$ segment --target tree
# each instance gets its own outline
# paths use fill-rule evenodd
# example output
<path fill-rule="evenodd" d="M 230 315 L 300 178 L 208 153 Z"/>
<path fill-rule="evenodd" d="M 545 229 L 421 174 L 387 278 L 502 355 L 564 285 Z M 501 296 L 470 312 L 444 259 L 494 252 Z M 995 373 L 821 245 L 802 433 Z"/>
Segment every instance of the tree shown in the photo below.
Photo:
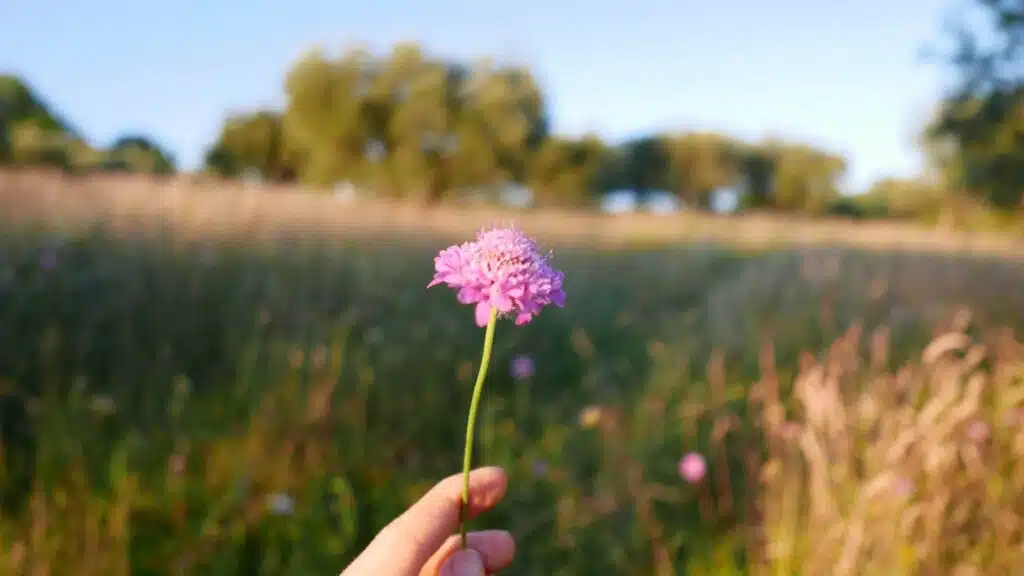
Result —
<path fill-rule="evenodd" d="M 787 142 L 775 139 L 767 141 L 749 149 L 744 163 L 748 184 L 749 204 L 765 206 L 780 210 L 813 212 L 820 213 L 828 204 L 839 196 L 839 184 L 846 170 L 846 162 L 843 157 L 802 143 Z"/>
<path fill-rule="evenodd" d="M 346 179 L 380 195 L 403 195 L 434 204 L 451 190 L 475 190 L 528 180 L 532 155 L 541 148 L 548 134 L 543 94 L 531 73 L 523 67 L 483 61 L 470 66 L 428 55 L 413 43 L 397 44 L 385 57 L 352 48 L 338 58 L 329 58 L 321 51 L 310 52 L 295 64 L 286 78 L 286 106 L 283 117 L 284 139 L 295 152 L 299 177 L 307 182 L 326 186 Z"/>
<path fill-rule="evenodd" d="M 641 199 L 654 190 L 669 188 L 670 182 L 669 176 L 671 159 L 665 139 L 659 136 L 644 136 L 626 142 L 623 146 L 624 168 L 625 180 L 629 186 Z"/>
<path fill-rule="evenodd" d="M 939 215 L 948 196 L 946 190 L 932 182 L 922 179 L 890 178 L 881 179 L 874 183 L 870 189 L 857 197 L 858 204 L 870 215 L 902 218 L 933 219 Z"/>
<path fill-rule="evenodd" d="M 749 147 L 742 155 L 740 160 L 742 176 L 744 204 L 751 207 L 762 208 L 770 205 L 774 192 L 775 172 L 776 166 L 773 158 L 768 152 L 756 147 Z"/>
<path fill-rule="evenodd" d="M 31 117 L 16 120 L 9 125 L 10 131 L 10 160 L 13 165 L 22 167 L 37 166 L 55 167 L 65 170 L 71 170 L 74 166 L 72 159 L 71 148 L 74 142 L 66 133 L 56 130 L 48 129 L 44 120 L 38 117 Z"/>
<path fill-rule="evenodd" d="M 90 158 L 94 152 L 81 136 L 62 118 L 51 110 L 50 106 L 27 84 L 17 77 L 8 75 L 0 75 L 0 162 L 8 162 L 23 166 L 50 166 L 69 170 L 78 167 L 77 160 Z"/>
<path fill-rule="evenodd" d="M 386 142 L 374 142 L 378 146 L 371 146 L 371 134 L 372 118 L 368 117 L 363 102 L 371 87 L 376 75 L 374 64 L 367 53 L 359 50 L 350 50 L 340 59 L 332 61 L 320 50 L 309 53 L 297 62 L 288 73 L 285 84 L 287 102 L 282 121 L 283 135 L 295 152 L 300 179 L 312 185 L 329 185 L 345 180 L 357 180 L 365 160 L 388 154 Z"/>
<path fill-rule="evenodd" d="M 697 132 L 672 136 L 666 139 L 666 144 L 669 161 L 669 182 L 682 201 L 692 206 L 707 207 L 710 203 L 711 193 L 718 189 L 737 184 L 740 167 L 739 144 L 732 139 L 718 134 Z"/>
<path fill-rule="evenodd" d="M 284 140 L 281 114 L 269 111 L 261 111 L 249 114 L 230 115 L 223 126 L 216 142 L 206 154 L 204 163 L 207 170 L 223 177 L 237 177 L 244 174 L 255 172 L 264 180 L 275 182 L 287 182 L 294 179 L 296 170 Z"/>
<path fill-rule="evenodd" d="M 996 207 L 1007 209 L 1024 206 L 1024 7 L 1019 0 L 976 0 L 974 7 L 989 17 L 989 30 L 967 30 L 962 28 L 956 32 L 958 48 L 951 58 L 959 83 L 947 96 L 939 116 L 927 130 L 927 136 L 934 139 L 950 138 L 955 142 L 962 167 L 962 179 L 968 193 Z M 980 42 L 979 37 L 989 37 L 992 41 Z"/>
<path fill-rule="evenodd" d="M 132 135 L 121 137 L 107 150 L 102 164 L 102 168 L 109 171 L 121 171 L 165 175 L 175 173 L 175 167 L 173 158 L 151 140 L 145 137 Z"/>
<path fill-rule="evenodd" d="M 529 184 L 538 202 L 547 205 L 560 205 L 564 206 L 583 205 L 591 201 L 598 186 L 602 166 L 605 162 L 608 151 L 605 145 L 595 136 L 590 135 L 578 140 L 553 137 L 545 140 L 531 160 Z"/>

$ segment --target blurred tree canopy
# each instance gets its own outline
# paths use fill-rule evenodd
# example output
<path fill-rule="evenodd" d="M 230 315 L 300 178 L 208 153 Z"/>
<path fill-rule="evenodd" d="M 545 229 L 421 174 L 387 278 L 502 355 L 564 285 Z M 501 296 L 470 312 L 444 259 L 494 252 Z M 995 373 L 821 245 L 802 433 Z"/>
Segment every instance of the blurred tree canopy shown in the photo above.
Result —
<path fill-rule="evenodd" d="M 926 137 L 938 146 L 953 144 L 955 161 L 951 161 L 949 149 L 945 151 L 947 169 L 951 170 L 966 192 L 995 206 L 1006 209 L 1024 208 L 1024 4 L 1019 0 L 974 0 L 974 8 L 987 18 L 987 30 L 969 30 L 964 26 L 956 32 L 957 49 L 952 56 L 952 62 L 959 81 L 947 98 L 935 121 L 927 128 Z"/>
<path fill-rule="evenodd" d="M 113 145 L 104 153 L 103 166 L 104 170 L 148 173 L 153 174 L 170 174 L 174 172 L 174 162 L 170 154 L 163 150 L 155 143 L 143 136 L 123 136 L 115 141 Z"/>
<path fill-rule="evenodd" d="M 821 205 L 836 192 L 846 163 L 839 157 L 800 143 L 775 142 L 756 147 L 717 133 L 644 134 L 615 147 L 593 135 L 571 138 L 551 135 L 544 95 L 534 75 L 525 67 L 491 61 L 452 62 L 429 55 L 418 45 L 402 42 L 383 55 L 354 49 L 333 57 L 317 49 L 297 60 L 285 78 L 285 105 L 282 111 L 265 110 L 228 116 L 206 158 L 206 170 L 231 178 L 248 172 L 269 181 L 288 182 L 295 180 L 314 186 L 332 186 L 345 181 L 373 195 L 410 198 L 433 204 L 447 198 L 493 194 L 511 186 L 527 186 L 536 205 L 587 205 L 604 192 L 629 188 L 641 196 L 653 191 L 670 191 L 691 207 L 706 208 L 714 191 L 725 189 L 743 190 L 746 181 L 771 179 L 772 198 L 762 189 L 762 205 L 777 203 L 781 209 L 800 209 Z M 755 156 L 763 162 L 747 162 Z"/>
<path fill-rule="evenodd" d="M 94 148 L 66 121 L 56 113 L 35 91 L 19 78 L 0 74 L 0 163 L 24 167 L 39 166 L 54 167 L 71 171 L 105 170 L 130 171 L 157 174 L 174 173 L 174 163 L 170 156 L 151 140 L 141 136 L 131 136 L 118 139 L 107 151 Z"/>
<path fill-rule="evenodd" d="M 654 192 L 674 194 L 688 209 L 712 209 L 716 195 L 727 191 L 740 199 L 740 207 L 854 217 L 934 217 L 940 206 L 966 194 L 1004 209 L 1024 203 L 1024 61 L 1020 52 L 1024 11 L 1019 0 L 973 0 L 993 20 L 997 41 L 984 46 L 971 34 L 961 33 L 954 65 L 961 81 L 922 136 L 921 147 L 928 161 L 926 173 L 917 179 L 885 178 L 856 198 L 841 194 L 848 164 L 844 156 L 809 143 L 772 139 L 754 143 L 708 131 L 646 133 L 613 145 L 592 134 L 575 137 L 551 134 L 546 98 L 535 76 L 525 65 L 484 59 L 465 63 L 438 57 L 411 43 L 401 43 L 378 55 L 358 48 L 332 55 L 318 48 L 296 60 L 283 81 L 284 106 L 279 110 L 262 109 L 228 114 L 204 158 L 203 169 L 225 178 L 256 177 L 264 181 L 330 187 L 345 183 L 369 195 L 404 198 L 429 203 L 468 198 L 494 198 L 512 190 L 529 189 L 534 203 L 543 206 L 587 206 L 611 191 L 630 190 L 641 200 Z M 101 170 L 169 174 L 175 171 L 174 158 L 150 138 L 135 134 L 122 137 L 105 149 L 94 148 L 19 78 L 0 75 L 0 164 L 53 166 L 76 171 Z"/>

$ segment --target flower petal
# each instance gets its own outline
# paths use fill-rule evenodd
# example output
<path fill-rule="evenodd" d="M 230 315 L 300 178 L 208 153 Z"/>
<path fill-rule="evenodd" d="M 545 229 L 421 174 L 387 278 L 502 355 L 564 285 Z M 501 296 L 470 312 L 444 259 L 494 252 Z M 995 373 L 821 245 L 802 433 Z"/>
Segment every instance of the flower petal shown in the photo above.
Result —
<path fill-rule="evenodd" d="M 475 321 L 479 327 L 486 327 L 490 319 L 491 307 L 489 303 L 485 301 L 480 301 L 475 308 Z"/>

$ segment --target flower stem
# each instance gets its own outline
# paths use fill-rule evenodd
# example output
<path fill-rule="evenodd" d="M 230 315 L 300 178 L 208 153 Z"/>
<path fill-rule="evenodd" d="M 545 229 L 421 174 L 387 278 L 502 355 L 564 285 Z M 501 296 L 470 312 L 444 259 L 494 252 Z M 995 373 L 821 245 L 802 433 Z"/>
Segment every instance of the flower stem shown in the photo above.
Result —
<path fill-rule="evenodd" d="M 475 425 L 479 402 L 491 355 L 497 317 L 497 309 L 492 307 L 485 334 L 481 362 L 473 391 L 467 424 L 463 463 L 463 481 L 462 504 L 460 508 L 460 529 L 461 545 L 463 549 L 467 548 L 467 538 L 466 525 L 469 503 L 469 476 L 471 467 Z"/>

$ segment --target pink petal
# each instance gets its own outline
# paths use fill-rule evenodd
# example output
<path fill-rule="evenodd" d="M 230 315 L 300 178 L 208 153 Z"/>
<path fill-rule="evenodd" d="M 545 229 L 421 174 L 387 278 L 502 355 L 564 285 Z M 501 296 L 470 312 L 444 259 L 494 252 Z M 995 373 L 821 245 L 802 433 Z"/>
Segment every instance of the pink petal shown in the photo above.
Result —
<path fill-rule="evenodd" d="M 565 302 L 566 298 L 564 291 L 559 290 L 552 293 L 552 300 L 555 305 L 559 307 L 564 307 Z"/>
<path fill-rule="evenodd" d="M 488 302 L 478 302 L 475 308 L 475 319 L 478 327 L 486 327 L 490 319 L 491 307 Z"/>
<path fill-rule="evenodd" d="M 480 292 L 474 288 L 468 287 L 462 287 L 457 294 L 457 300 L 462 304 L 469 304 L 478 301 L 480 296 Z"/>

